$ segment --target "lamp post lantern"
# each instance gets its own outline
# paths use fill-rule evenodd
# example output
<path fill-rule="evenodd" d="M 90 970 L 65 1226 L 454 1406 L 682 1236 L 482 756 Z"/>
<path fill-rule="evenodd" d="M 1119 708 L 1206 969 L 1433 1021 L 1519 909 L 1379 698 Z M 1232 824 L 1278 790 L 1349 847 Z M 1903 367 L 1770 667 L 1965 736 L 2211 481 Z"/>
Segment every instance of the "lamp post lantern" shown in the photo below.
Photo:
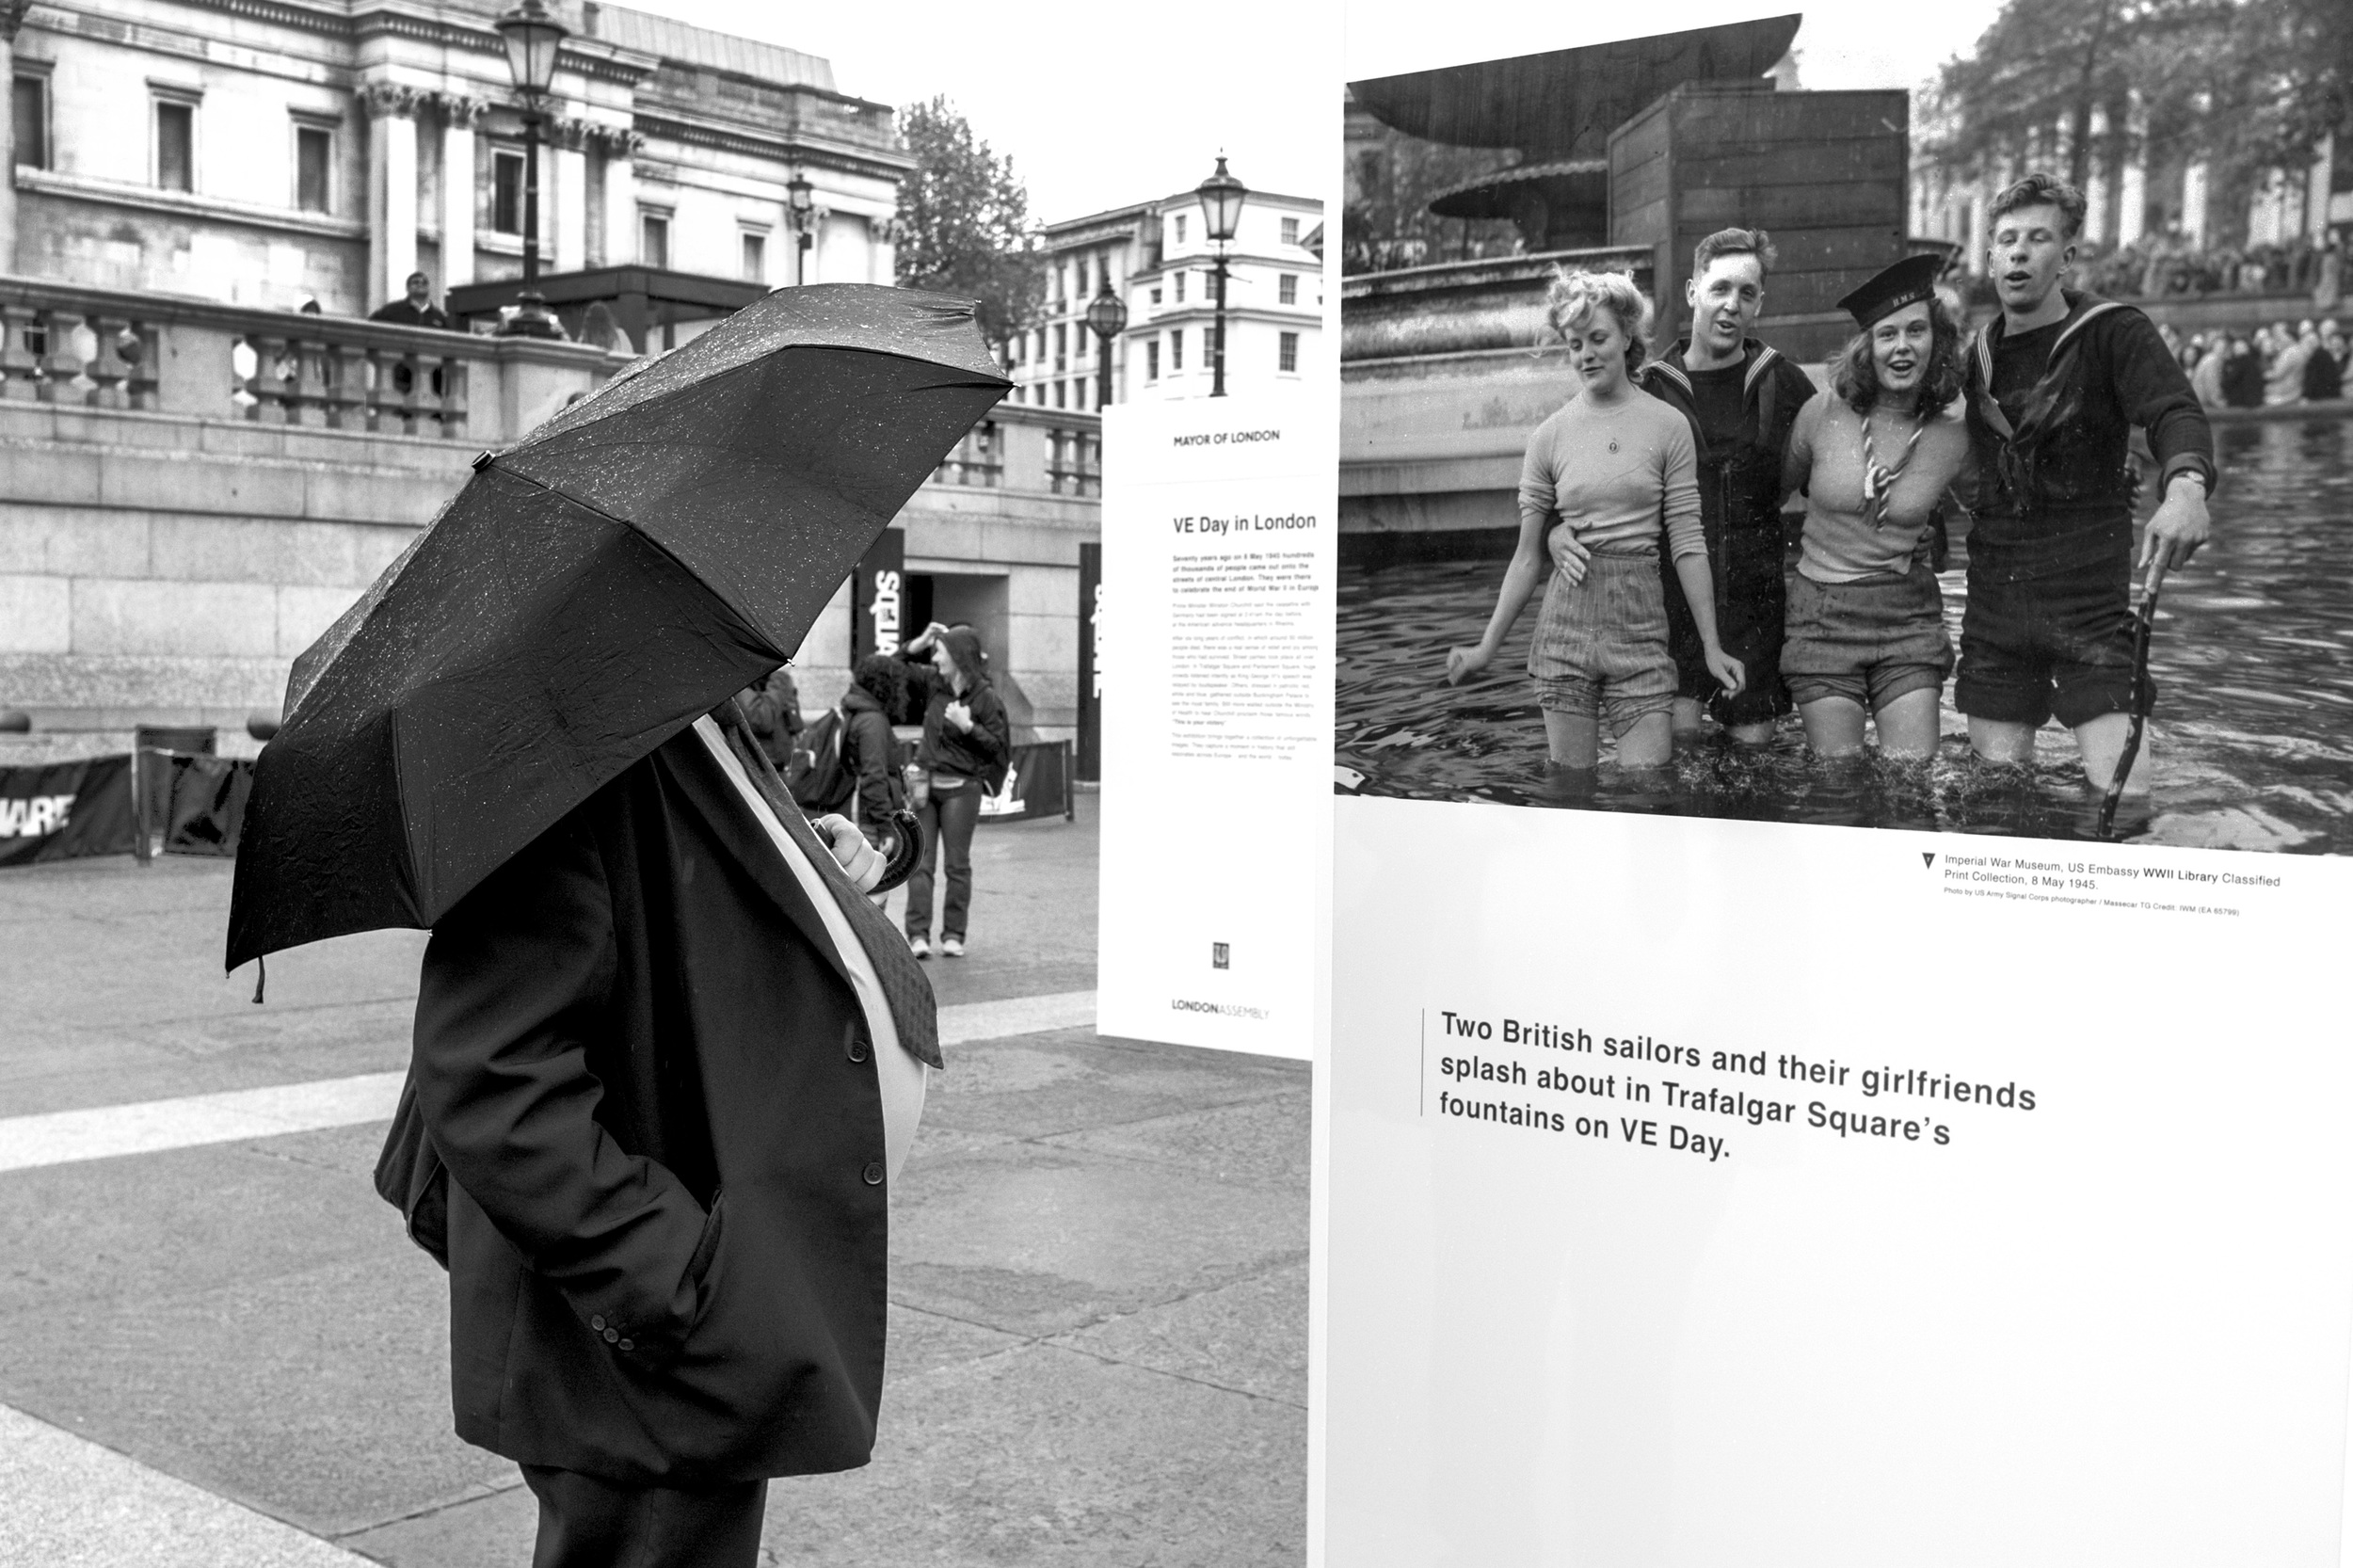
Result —
<path fill-rule="evenodd" d="M 1225 155 L 1219 154 L 1215 171 L 1197 187 L 1207 236 L 1216 248 L 1214 336 L 1211 355 L 1213 382 L 1210 396 L 1225 396 L 1225 328 L 1228 257 L 1226 248 L 1237 233 L 1247 191 L 1245 185 L 1227 171 Z"/>
<path fill-rule="evenodd" d="M 524 99 L 525 153 L 523 205 L 523 275 L 515 315 L 499 327 L 500 334 L 554 338 L 564 335 L 538 291 L 538 164 L 545 98 L 551 88 L 561 45 L 569 31 L 546 8 L 542 0 L 522 0 L 494 24 L 505 42 L 511 77 Z"/>
<path fill-rule="evenodd" d="M 805 284 L 808 256 L 813 242 L 812 232 L 814 213 L 813 185 L 797 168 L 787 186 L 790 219 L 796 235 L 795 285 Z"/>
<path fill-rule="evenodd" d="M 1128 310 L 1112 289 L 1108 264 L 1104 266 L 1099 292 L 1090 302 L 1084 313 L 1084 320 L 1096 338 L 1098 348 L 1098 383 L 1096 403 L 1098 410 L 1112 401 L 1112 340 L 1123 331 L 1128 320 Z"/>

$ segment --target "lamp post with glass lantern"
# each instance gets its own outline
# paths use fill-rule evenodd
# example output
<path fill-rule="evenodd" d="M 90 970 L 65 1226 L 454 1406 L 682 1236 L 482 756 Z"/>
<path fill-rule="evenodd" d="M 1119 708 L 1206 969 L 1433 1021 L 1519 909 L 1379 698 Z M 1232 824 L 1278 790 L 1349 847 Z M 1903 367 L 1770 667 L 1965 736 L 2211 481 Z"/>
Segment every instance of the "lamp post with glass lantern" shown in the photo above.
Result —
<path fill-rule="evenodd" d="M 525 155 L 522 284 L 514 316 L 500 326 L 499 334 L 558 338 L 563 335 L 538 290 L 538 164 L 545 97 L 551 88 L 560 48 L 569 30 L 546 9 L 543 0 L 523 0 L 494 23 L 504 41 L 513 83 L 524 99 Z"/>
<path fill-rule="evenodd" d="M 1215 171 L 1197 187 L 1207 236 L 1216 248 L 1214 335 L 1212 354 L 1213 383 L 1210 396 L 1225 396 L 1226 296 L 1228 271 L 1227 247 L 1236 235 L 1247 191 L 1245 185 L 1227 171 L 1225 155 L 1219 154 Z"/>
<path fill-rule="evenodd" d="M 1099 293 L 1089 303 L 1083 318 L 1096 336 L 1098 347 L 1098 409 L 1112 401 L 1112 340 L 1123 331 L 1128 320 L 1128 310 L 1112 290 L 1108 264 L 1105 264 Z"/>
<path fill-rule="evenodd" d="M 805 285 L 808 256 L 813 242 L 813 185 L 799 169 L 795 169 L 787 186 L 790 220 L 796 236 L 796 254 L 795 285 Z"/>

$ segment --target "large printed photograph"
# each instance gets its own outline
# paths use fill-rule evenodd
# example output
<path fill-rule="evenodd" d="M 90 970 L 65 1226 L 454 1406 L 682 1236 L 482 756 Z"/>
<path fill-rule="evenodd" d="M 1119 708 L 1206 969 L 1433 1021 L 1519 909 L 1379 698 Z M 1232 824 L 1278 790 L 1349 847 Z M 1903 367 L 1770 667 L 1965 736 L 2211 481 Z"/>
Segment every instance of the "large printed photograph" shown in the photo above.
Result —
<path fill-rule="evenodd" d="M 2211 65 L 2193 92 L 2137 19 L 2105 35 L 2094 5 L 1988 5 L 1978 41 L 1914 82 L 1806 84 L 1817 40 L 1800 14 L 1351 82 L 1347 92 L 1336 788 L 1352 794 L 2297 853 L 2353 850 L 2353 595 L 2328 541 L 2353 500 L 2353 368 L 2340 307 L 2353 176 L 2353 125 L 2333 136 L 2337 100 L 2299 96 L 2295 26 L 2255 45 L 2175 17 L 2169 38 Z"/>

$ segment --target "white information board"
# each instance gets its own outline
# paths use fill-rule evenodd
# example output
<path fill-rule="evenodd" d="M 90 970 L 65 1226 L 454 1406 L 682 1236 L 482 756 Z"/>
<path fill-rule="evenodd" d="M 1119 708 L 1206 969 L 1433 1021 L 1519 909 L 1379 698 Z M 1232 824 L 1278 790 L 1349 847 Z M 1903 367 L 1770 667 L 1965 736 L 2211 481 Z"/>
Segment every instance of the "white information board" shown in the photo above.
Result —
<path fill-rule="evenodd" d="M 2353 1053 L 2336 988 L 2349 868 L 2335 859 L 1348 798 L 1335 803 L 1335 975 L 1327 1206 L 1323 1561 L 1356 1568 L 1446 1563 L 1722 1565 L 2339 1563 L 2353 1277 Z"/>
<path fill-rule="evenodd" d="M 1319 964 L 1315 916 L 1331 802 L 1336 438 L 1329 397 L 1257 395 L 1114 407 L 1105 411 L 1102 594 L 1105 627 L 1098 1029 L 1106 1034 L 1302 1058 L 1311 1056 Z"/>

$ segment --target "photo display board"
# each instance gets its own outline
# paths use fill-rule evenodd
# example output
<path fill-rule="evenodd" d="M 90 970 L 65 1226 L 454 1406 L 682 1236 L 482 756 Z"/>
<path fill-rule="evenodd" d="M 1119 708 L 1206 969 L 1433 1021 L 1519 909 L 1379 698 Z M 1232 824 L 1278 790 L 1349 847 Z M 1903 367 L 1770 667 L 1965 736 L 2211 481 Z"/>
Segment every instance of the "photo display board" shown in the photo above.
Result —
<path fill-rule="evenodd" d="M 1106 409 L 1101 602 L 1119 629 L 1102 696 L 1102 829 L 1097 1027 L 1105 1034 L 1303 1058 L 1312 1055 L 1319 962 L 1315 908 L 1330 801 L 1333 437 L 1328 399 L 1261 394 Z"/>
<path fill-rule="evenodd" d="M 1919 93 L 1901 82 L 1815 93 L 1800 82 L 1836 51 L 1809 17 L 1695 9 L 1675 38 L 1611 38 L 1609 22 L 1474 3 L 1433 42 L 1426 12 L 1388 3 L 1352 7 L 1342 266 L 1329 1047 L 1319 1061 L 1309 1560 L 1341 1568 L 1474 1564 L 1782 1568 L 1908 1564 L 2349 1564 L 2347 1411 L 2353 1354 L 2353 1049 L 2336 976 L 2353 898 L 2353 726 L 2332 673 L 2281 649 L 2353 637 L 2307 590 L 2353 424 L 2212 424 L 2212 538 L 2150 599 L 2138 564 L 2183 429 L 2157 438 L 2075 603 L 1961 453 L 1962 404 L 1923 420 L 1922 463 L 1954 461 L 1940 519 L 1902 514 L 1884 563 L 1825 576 L 1835 466 L 1860 440 L 1831 368 L 1861 328 L 1841 299 L 1915 252 L 1951 256 L 1937 296 L 1963 334 L 2004 317 L 1982 262 L 1910 238 Z M 1706 310 L 1701 241 L 1732 226 L 1769 230 L 1774 264 L 1733 345 L 1732 403 L 1710 409 L 1655 368 L 1624 401 L 1564 293 L 1568 273 L 1620 274 L 1649 311 L 1648 356 L 1684 368 Z M 1683 664 L 1672 487 L 1712 417 L 1781 459 L 1801 407 L 1820 454 L 1785 502 L 1708 515 L 1705 571 L 1750 701 Z M 1649 464 L 1658 472 L 1656 554 L 1563 549 L 1611 524 L 1608 497 Z M 1884 610 L 1854 680 L 1807 653 Z M 1543 557 L 1523 610 L 1487 642 L 1519 551 Z M 2105 816 L 2104 788 L 2137 707 L 2136 783 Z M 2035 628 L 2098 614 L 2056 651 L 2021 648 Z M 2131 305 L 2097 342 L 2154 329 L 2162 312 Z"/>

